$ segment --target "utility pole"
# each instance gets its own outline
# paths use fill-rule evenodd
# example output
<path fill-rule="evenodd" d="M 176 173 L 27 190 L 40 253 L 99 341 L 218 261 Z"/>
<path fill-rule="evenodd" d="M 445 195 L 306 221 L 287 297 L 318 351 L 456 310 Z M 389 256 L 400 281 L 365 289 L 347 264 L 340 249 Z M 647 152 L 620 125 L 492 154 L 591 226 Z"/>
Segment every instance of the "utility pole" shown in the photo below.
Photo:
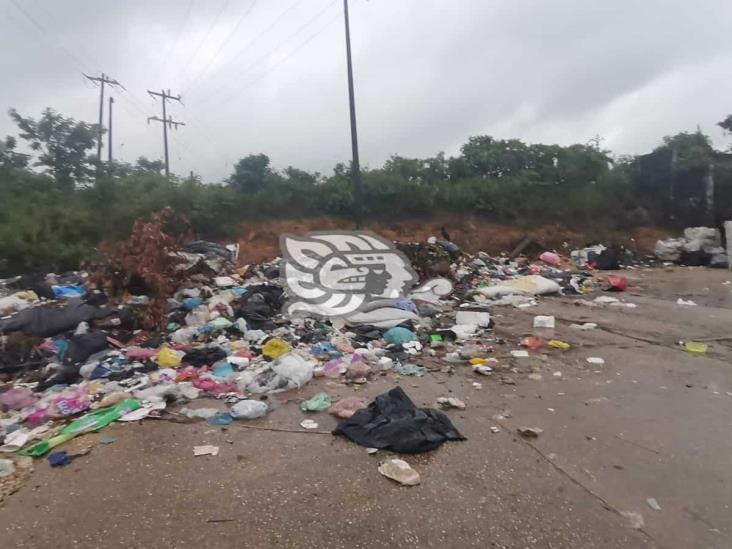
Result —
<path fill-rule="evenodd" d="M 97 174 L 101 163 L 102 145 L 103 123 L 104 92 L 105 83 L 114 86 L 124 87 L 117 81 L 109 78 L 109 76 L 102 73 L 100 77 L 94 77 L 84 74 L 85 77 L 91 81 L 99 83 L 100 87 L 99 121 L 97 151 L 97 161 L 98 165 L 97 170 Z"/>
<path fill-rule="evenodd" d="M 170 91 L 161 90 L 161 92 L 154 92 L 150 90 L 147 90 L 148 94 L 154 97 L 156 96 L 162 98 L 162 119 L 158 117 L 148 117 L 148 123 L 152 120 L 164 123 L 163 124 L 164 148 L 165 174 L 167 179 L 169 176 L 169 161 L 168 138 L 167 130 L 169 125 L 172 128 L 176 128 L 185 123 L 172 121 L 172 118 L 167 116 L 166 111 L 166 100 L 171 99 L 177 101 L 182 104 L 180 97 L 180 95 L 176 96 L 171 95 Z"/>
<path fill-rule="evenodd" d="M 345 32 L 346 44 L 349 99 L 352 152 L 352 161 L 351 172 L 354 201 L 354 215 L 357 229 L 362 229 L 362 224 L 361 206 L 362 202 L 362 186 L 359 157 L 354 92 L 353 73 L 351 55 L 350 30 L 349 21 L 348 0 L 343 0 L 344 8 Z"/>
<path fill-rule="evenodd" d="M 113 107 L 114 101 L 113 97 L 109 97 L 109 105 L 108 122 L 109 126 L 108 137 L 108 162 L 111 170 L 112 156 L 113 130 Z"/>

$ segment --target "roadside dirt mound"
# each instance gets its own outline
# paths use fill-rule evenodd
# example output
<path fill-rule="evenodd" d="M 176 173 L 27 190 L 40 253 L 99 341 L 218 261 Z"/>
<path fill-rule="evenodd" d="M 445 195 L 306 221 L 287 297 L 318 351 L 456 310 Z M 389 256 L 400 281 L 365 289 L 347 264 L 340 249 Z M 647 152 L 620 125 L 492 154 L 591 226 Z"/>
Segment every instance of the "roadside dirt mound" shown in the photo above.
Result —
<path fill-rule="evenodd" d="M 462 217 L 437 217 L 414 219 L 401 219 L 397 221 L 367 221 L 365 227 L 387 239 L 403 241 L 422 241 L 433 235 L 439 237 L 443 226 L 452 240 L 468 252 L 483 250 L 489 252 L 511 251 L 525 236 L 535 237 L 548 247 L 562 251 L 565 242 L 572 249 L 589 243 L 622 244 L 642 252 L 652 250 L 657 239 L 669 237 L 670 232 L 653 227 L 641 227 L 623 231 L 609 231 L 594 227 L 579 229 L 557 224 L 544 225 L 527 229 L 515 225 L 501 224 L 470 216 Z M 352 220 L 330 217 L 319 217 L 303 219 L 269 220 L 246 222 L 241 223 L 240 252 L 240 261 L 244 263 L 265 261 L 279 256 L 279 236 L 284 233 L 303 234 L 310 231 L 343 229 L 351 231 L 354 227 Z"/>

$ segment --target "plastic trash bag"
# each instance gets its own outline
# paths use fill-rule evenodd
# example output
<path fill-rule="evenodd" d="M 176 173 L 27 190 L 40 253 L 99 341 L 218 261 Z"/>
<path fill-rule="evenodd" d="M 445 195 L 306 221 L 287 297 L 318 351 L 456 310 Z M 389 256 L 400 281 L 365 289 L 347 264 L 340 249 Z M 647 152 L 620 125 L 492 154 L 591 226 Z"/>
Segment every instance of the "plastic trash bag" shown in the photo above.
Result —
<path fill-rule="evenodd" d="M 0 392 L 0 409 L 15 411 L 30 407 L 36 403 L 37 397 L 32 390 L 24 387 L 13 387 L 1 394 Z"/>
<path fill-rule="evenodd" d="M 301 387 L 313 377 L 313 366 L 297 354 L 289 353 L 260 369 L 253 371 L 245 371 L 240 375 L 238 384 L 241 389 L 255 394 L 280 392 Z"/>
<path fill-rule="evenodd" d="M 345 318 L 346 324 L 350 326 L 368 325 L 380 328 L 390 328 L 399 325 L 406 321 L 419 321 L 418 315 L 412 312 L 393 307 L 383 307 L 371 311 L 354 314 Z"/>
<path fill-rule="evenodd" d="M 365 409 L 357 411 L 351 418 L 339 423 L 333 434 L 344 436 L 362 446 L 370 448 L 388 449 L 400 453 L 417 453 L 429 451 L 449 440 L 465 440 L 464 436 L 460 434 L 446 415 L 438 410 L 423 408 L 417 408 L 401 388 L 397 387 L 379 396 Z"/>
<path fill-rule="evenodd" d="M 69 285 L 57 286 L 52 286 L 52 290 L 57 298 L 69 299 L 78 297 L 82 297 L 86 294 L 86 290 L 82 287 L 77 285 L 73 285 Z"/>
<path fill-rule="evenodd" d="M 302 411 L 307 412 L 311 412 L 322 411 L 330 408 L 332 403 L 331 398 L 327 393 L 318 393 L 309 399 L 301 403 L 300 407 Z"/>
<path fill-rule="evenodd" d="M 20 455 L 35 457 L 42 456 L 52 448 L 72 439 L 81 434 L 98 430 L 117 420 L 123 415 L 140 407 L 140 401 L 133 399 L 129 399 L 113 407 L 101 409 L 86 415 L 70 424 L 60 431 L 58 435 L 42 441 L 30 447 L 19 452 Z"/>
<path fill-rule="evenodd" d="M 461 325 L 475 325 L 479 327 L 489 327 L 491 322 L 491 316 L 489 312 L 483 311 L 458 311 L 456 314 L 456 324 Z"/>
<path fill-rule="evenodd" d="M 559 283 L 539 275 L 529 275 L 510 280 L 502 281 L 499 285 L 477 288 L 476 291 L 490 298 L 513 294 L 542 295 L 556 293 L 560 291 Z"/>
<path fill-rule="evenodd" d="M 230 412 L 231 416 L 236 419 L 254 419 L 265 416 L 268 411 L 268 405 L 264 402 L 256 400 L 251 400 L 242 400 L 233 405 Z"/>
<path fill-rule="evenodd" d="M 215 417 L 222 411 L 216 408 L 200 408 L 194 409 L 185 407 L 180 410 L 181 414 L 190 419 L 209 419 Z"/>
<path fill-rule="evenodd" d="M 271 338 L 262 348 L 262 354 L 267 357 L 274 359 L 276 359 L 290 352 L 291 348 L 289 344 L 285 341 L 279 338 Z"/>
<path fill-rule="evenodd" d="M 174 368 L 179 366 L 185 353 L 181 351 L 176 351 L 168 347 L 164 347 L 160 349 L 155 361 L 160 368 Z"/>
<path fill-rule="evenodd" d="M 312 379 L 313 373 L 313 366 L 300 356 L 293 353 L 289 353 L 279 358 L 273 366 L 273 370 L 281 377 L 288 380 L 288 384 L 295 388 L 300 388 Z"/>
<path fill-rule="evenodd" d="M 657 241 L 654 250 L 654 255 L 659 259 L 663 261 L 675 262 L 679 260 L 681 255 L 682 249 L 684 245 L 684 241 L 681 239 L 675 239 L 660 240 Z"/>
<path fill-rule="evenodd" d="M 386 331 L 383 336 L 384 340 L 389 344 L 402 344 L 416 339 L 416 335 L 410 330 L 406 328 L 400 326 L 396 326 Z"/>
<path fill-rule="evenodd" d="M 545 251 L 539 256 L 539 260 L 551 265 L 556 266 L 561 265 L 562 261 L 561 257 L 557 254 L 549 251 Z"/>
<path fill-rule="evenodd" d="M 364 409 L 369 405 L 367 399 L 361 397 L 349 396 L 351 397 L 346 397 L 336 402 L 330 407 L 329 412 L 331 414 L 342 419 L 349 419 L 357 410 Z"/>

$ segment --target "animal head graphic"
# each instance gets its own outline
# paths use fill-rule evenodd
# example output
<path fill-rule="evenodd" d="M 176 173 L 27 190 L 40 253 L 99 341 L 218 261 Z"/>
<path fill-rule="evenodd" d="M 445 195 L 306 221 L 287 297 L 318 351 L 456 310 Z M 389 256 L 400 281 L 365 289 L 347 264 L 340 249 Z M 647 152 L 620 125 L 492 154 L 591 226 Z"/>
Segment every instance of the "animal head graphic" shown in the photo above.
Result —
<path fill-rule="evenodd" d="M 374 299 L 403 297 L 417 281 L 417 276 L 406 257 L 387 241 L 368 231 L 312 232 L 303 237 L 285 234 L 280 237 L 280 245 L 283 256 L 281 274 L 288 288 L 290 296 L 286 309 L 289 314 L 299 311 L 326 316 L 339 316 L 354 313 Z"/>

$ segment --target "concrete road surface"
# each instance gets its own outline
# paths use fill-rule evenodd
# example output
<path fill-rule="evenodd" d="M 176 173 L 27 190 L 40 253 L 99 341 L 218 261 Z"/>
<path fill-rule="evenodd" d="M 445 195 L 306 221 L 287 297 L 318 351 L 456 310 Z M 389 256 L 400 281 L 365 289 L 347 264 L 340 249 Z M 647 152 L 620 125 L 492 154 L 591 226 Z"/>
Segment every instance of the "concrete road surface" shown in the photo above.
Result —
<path fill-rule="evenodd" d="M 418 405 L 434 407 L 437 396 L 455 396 L 467 402 L 467 410 L 447 412 L 468 441 L 448 443 L 428 454 L 403 457 L 422 475 L 419 487 L 401 487 L 377 473 L 378 462 L 393 456 L 387 451 L 368 456 L 364 448 L 330 434 L 281 432 L 247 429 L 244 425 L 298 430 L 303 416 L 295 402 L 324 390 L 335 396 L 353 395 L 354 389 L 321 378 L 300 390 L 271 397 L 273 412 L 264 419 L 225 428 L 149 419 L 134 425 L 113 425 L 93 437 L 117 439 L 111 444 L 98 446 L 63 469 L 52 469 L 40 459 L 30 480 L 0 508 L 2 547 L 208 548 L 241 547 L 517 547 L 595 548 L 607 547 L 732 548 L 732 339 L 711 342 L 707 357 L 692 356 L 678 344 L 679 340 L 732 336 L 732 274 L 728 271 L 676 268 L 669 270 L 627 271 L 631 291 L 616 296 L 638 307 L 589 305 L 594 297 L 543 299 L 531 309 L 495 308 L 496 333 L 514 343 L 525 333 L 571 342 L 572 350 L 535 352 L 525 359 L 506 358 L 513 344 L 498 347 L 496 355 L 507 370 L 486 378 L 472 373 L 468 366 L 457 366 L 453 375 L 436 371 L 418 379 L 387 374 L 357 392 L 370 398 L 400 384 Z M 556 330 L 533 330 L 532 319 L 537 313 L 557 316 Z M 219 445 L 219 456 L 193 457 L 193 445 Z M 520 425 L 544 429 L 537 439 L 525 440 L 514 433 Z M 323 412 L 310 415 L 327 432 L 337 421 Z M 572 322 L 595 322 L 600 326 L 588 332 L 569 327 Z M 216 400 L 199 400 L 195 406 L 224 406 Z M 603 357 L 603 366 L 587 364 L 586 357 Z M 678 296 L 695 301 L 697 306 L 677 305 Z M 652 509 L 647 498 L 654 498 L 661 510 Z M 509 376 L 516 384 L 502 384 L 501 376 Z"/>

